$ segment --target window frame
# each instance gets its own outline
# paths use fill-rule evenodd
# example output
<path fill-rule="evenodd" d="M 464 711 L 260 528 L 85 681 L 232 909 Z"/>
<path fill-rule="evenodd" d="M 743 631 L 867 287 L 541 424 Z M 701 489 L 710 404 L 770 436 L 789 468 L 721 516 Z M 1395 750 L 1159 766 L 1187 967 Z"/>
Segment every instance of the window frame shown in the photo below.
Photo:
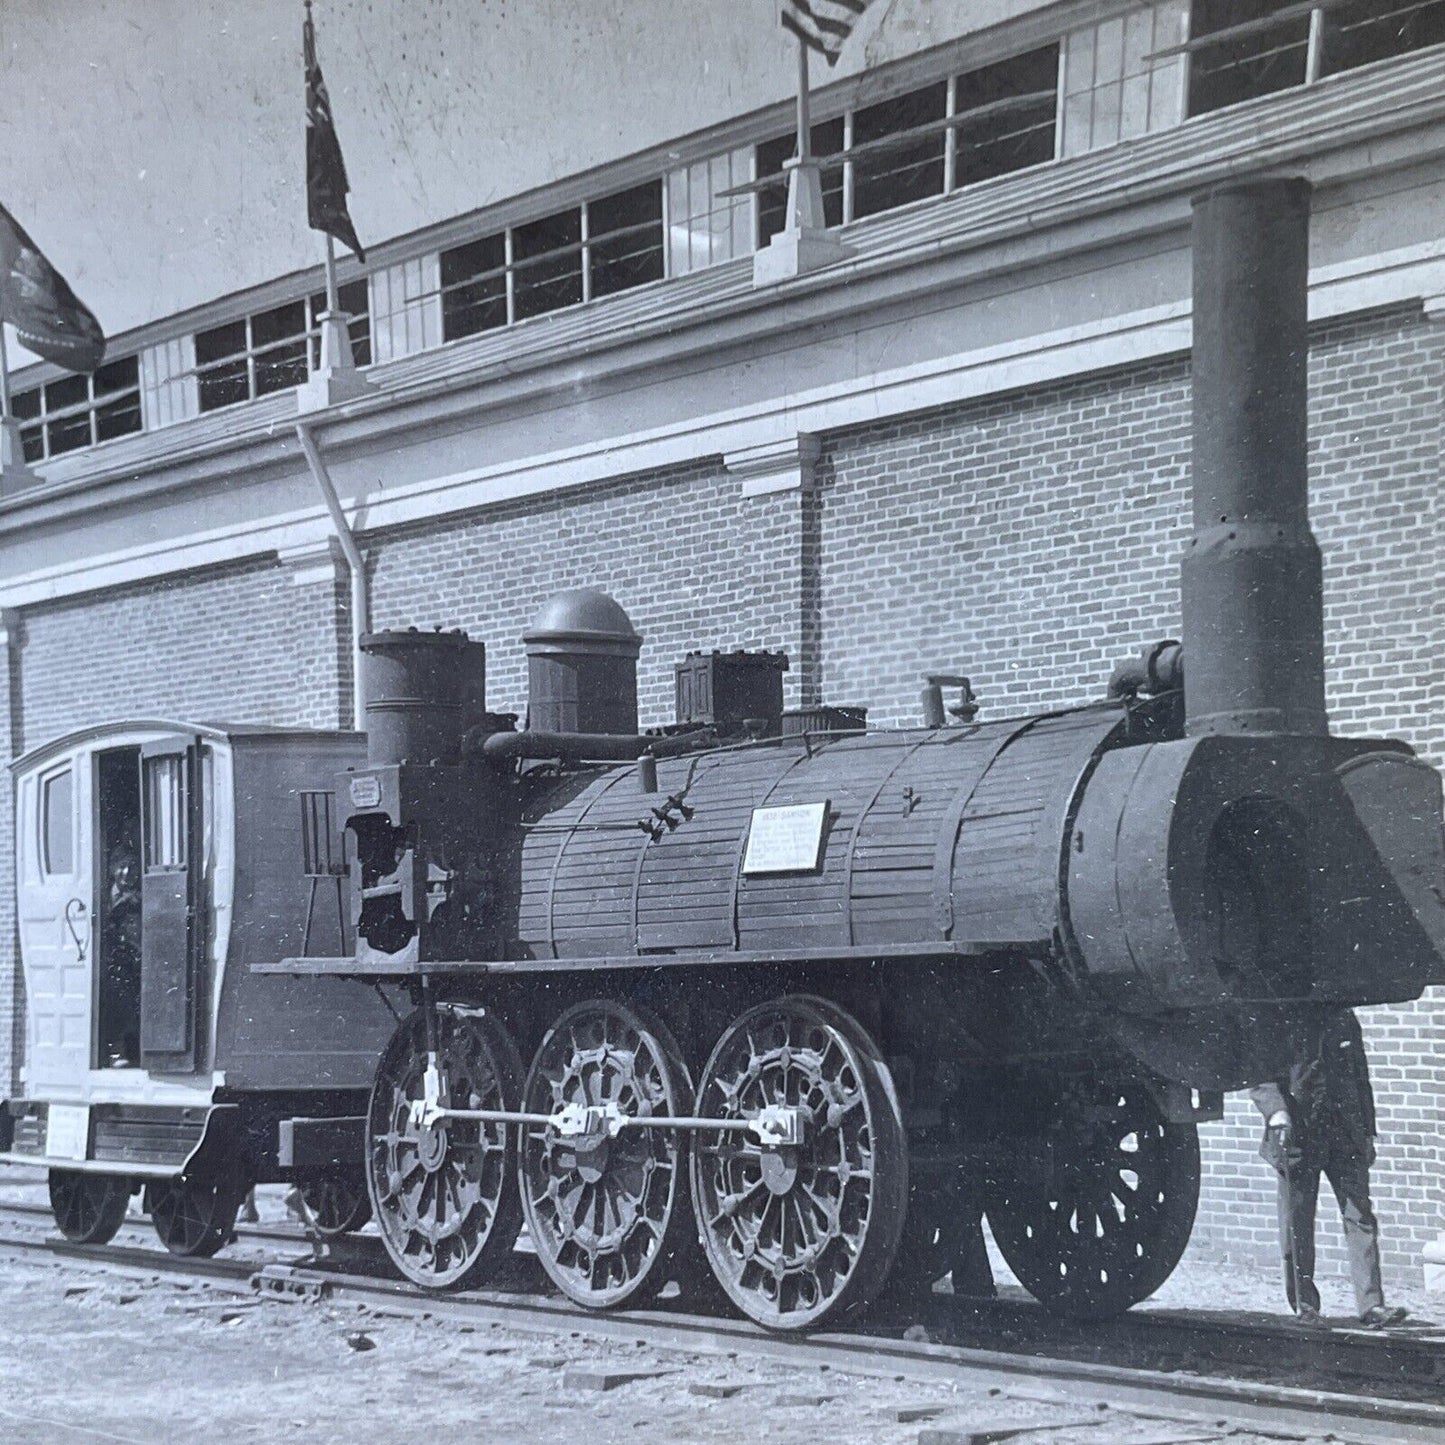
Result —
<path fill-rule="evenodd" d="M 663 174 L 561 208 L 478 235 L 438 252 L 440 273 L 445 276 L 449 257 L 502 240 L 503 262 L 441 283 L 437 291 L 441 299 L 443 344 L 508 328 L 524 322 L 671 278 L 667 243 L 667 190 Z M 599 256 L 605 245 L 622 237 L 654 232 L 656 241 L 641 254 L 656 255 L 657 273 L 627 285 L 597 290 L 598 271 L 604 263 Z M 576 255 L 577 273 L 580 277 L 579 298 L 532 310 L 519 305 L 519 282 L 527 272 Z M 448 312 L 448 297 L 500 279 L 505 286 L 505 318 L 489 325 L 454 331 L 451 327 L 458 309 Z M 594 211 L 631 194 L 651 189 L 655 192 L 657 216 L 597 233 L 592 224 Z M 518 234 L 553 223 L 564 223 L 575 216 L 577 240 L 518 255 Z"/>
<path fill-rule="evenodd" d="M 75 879 L 80 850 L 78 846 L 78 816 L 77 797 L 78 771 L 72 759 L 41 775 L 37 781 L 37 858 L 41 880 Z M 66 868 L 56 867 L 52 861 L 52 787 L 63 780 L 69 784 L 69 824 L 66 841 L 69 857 Z"/>
<path fill-rule="evenodd" d="M 239 326 L 243 328 L 244 347 L 195 364 L 198 414 L 208 414 L 295 389 L 319 371 L 321 319 L 326 309 L 325 291 L 307 293 L 193 333 L 194 344 L 199 352 L 203 338 Z M 364 312 L 351 312 L 348 332 L 358 370 L 365 367 L 355 357 L 357 347 L 363 347 L 368 367 L 375 352 L 372 334 L 369 279 L 364 276 L 338 286 L 338 302 L 345 310 L 348 291 L 355 299 L 359 290 L 366 303 Z M 278 385 L 260 386 L 258 359 L 264 366 L 267 355 L 299 347 L 306 377 Z M 245 362 L 246 396 L 207 405 L 205 382 L 208 374 L 235 368 L 240 359 Z M 257 345 L 256 323 L 296 306 L 301 306 L 303 328 Z"/>
<path fill-rule="evenodd" d="M 68 373 L 11 393 L 11 412 L 19 426 L 26 463 L 47 461 L 145 432 L 145 418 L 142 398 L 140 358 L 138 353 L 129 353 L 106 361 L 90 373 Z M 133 400 L 137 423 L 135 427 L 103 438 L 99 436 L 101 412 L 127 399 Z M 72 420 L 82 415 L 88 418 L 89 439 L 76 445 L 55 449 L 51 444 L 51 428 L 58 423 Z M 96 375 L 127 363 L 134 369 L 134 380 L 116 388 L 97 393 Z M 48 395 L 52 388 L 81 379 L 85 384 L 85 397 L 50 410 Z M 28 408 L 32 396 L 37 404 L 34 414 L 24 415 L 19 408 Z M 30 445 L 38 438 L 39 448 Z"/>
<path fill-rule="evenodd" d="M 1330 64 L 1330 44 L 1344 28 L 1331 34 L 1332 16 L 1355 5 L 1359 0 L 1283 0 L 1276 12 L 1212 30 L 1203 36 L 1194 33 L 1198 0 L 1190 0 L 1188 11 L 1188 35 L 1182 44 L 1154 53 L 1151 61 L 1182 53 L 1186 59 L 1184 123 L 1248 102 L 1315 85 L 1322 80 L 1414 53 L 1418 50 L 1445 43 L 1445 39 L 1409 45 L 1381 56 L 1339 65 Z M 1264 36 L 1300 21 L 1307 21 L 1306 39 L 1286 45 L 1282 50 L 1305 48 L 1303 77 L 1262 91 L 1197 109 L 1194 105 L 1197 59 L 1201 53 L 1255 35 Z M 1399 17 L 1435 9 L 1438 16 L 1445 17 L 1443 0 L 1383 0 L 1396 8 L 1358 23 L 1380 24 Z"/>
<path fill-rule="evenodd" d="M 840 188 L 827 180 L 829 172 L 841 169 L 841 219 L 828 225 L 843 225 L 949 195 L 991 179 L 1057 161 L 1060 157 L 1061 82 L 1064 46 L 1062 37 L 966 70 L 952 69 L 945 77 L 928 80 L 896 94 L 845 107 L 841 114 L 813 119 L 811 132 L 815 143 L 826 128 L 843 123 L 842 148 L 817 155 L 824 178 L 825 201 Z M 1050 117 L 1014 134 L 1036 130 L 1048 136 L 1049 156 L 977 178 L 961 175 L 960 157 L 970 148 L 960 135 L 983 119 L 1031 104 L 1050 105 Z M 916 147 L 935 136 L 941 137 L 938 163 L 941 173 L 941 189 L 859 213 L 857 202 L 859 158 Z M 1002 72 L 1006 66 L 1022 65 L 1053 51 L 1053 78 L 1049 87 L 1007 96 L 962 110 L 958 109 L 962 82 Z M 857 115 L 943 88 L 943 113 L 936 119 L 858 142 L 856 138 Z M 734 191 L 751 190 L 755 195 L 755 249 L 766 247 L 775 231 L 767 229 L 775 207 L 764 204 L 763 197 L 786 186 L 786 171 L 764 172 L 762 151 L 786 148 L 793 135 L 780 133 L 754 144 L 754 180 Z M 994 141 L 1013 138 L 1008 133 Z"/>

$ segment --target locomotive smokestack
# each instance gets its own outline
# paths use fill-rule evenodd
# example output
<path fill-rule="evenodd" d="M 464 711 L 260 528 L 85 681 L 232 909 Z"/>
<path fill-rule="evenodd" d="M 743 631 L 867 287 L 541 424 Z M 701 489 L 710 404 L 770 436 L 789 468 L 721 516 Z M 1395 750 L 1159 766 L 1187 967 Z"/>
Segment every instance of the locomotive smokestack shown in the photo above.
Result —
<path fill-rule="evenodd" d="M 1195 199 L 1193 225 L 1193 536 L 1181 564 L 1187 733 L 1191 734 L 1282 732 L 1323 735 L 1328 729 L 1324 698 L 1321 560 L 1307 517 L 1307 310 L 1310 186 L 1302 177 L 1225 184 Z"/>

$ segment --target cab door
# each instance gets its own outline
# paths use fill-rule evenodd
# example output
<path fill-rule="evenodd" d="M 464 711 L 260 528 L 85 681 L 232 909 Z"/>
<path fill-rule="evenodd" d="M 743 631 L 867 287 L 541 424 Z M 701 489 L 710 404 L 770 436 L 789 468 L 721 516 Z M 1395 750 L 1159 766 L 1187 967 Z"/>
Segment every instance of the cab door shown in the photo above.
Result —
<path fill-rule="evenodd" d="M 53 758 L 18 781 L 17 894 L 20 939 L 27 1000 L 26 1076 L 31 1089 L 58 1085 L 73 1089 L 92 1066 L 92 960 L 94 897 L 88 753 Z"/>
<path fill-rule="evenodd" d="M 140 1041 L 143 1066 L 152 1071 L 191 1072 L 197 1068 L 202 1050 L 201 1007 L 205 925 L 202 892 L 204 861 L 201 855 L 202 813 L 199 740 L 192 738 L 175 738 L 144 744 L 140 755 L 142 816 L 141 931 L 142 948 Z"/>

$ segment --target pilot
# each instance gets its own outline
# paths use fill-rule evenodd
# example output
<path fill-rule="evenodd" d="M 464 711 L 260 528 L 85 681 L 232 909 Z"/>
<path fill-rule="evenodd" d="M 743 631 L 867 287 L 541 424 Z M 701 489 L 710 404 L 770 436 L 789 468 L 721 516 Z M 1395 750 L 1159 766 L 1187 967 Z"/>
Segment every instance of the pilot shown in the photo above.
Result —
<path fill-rule="evenodd" d="M 1284 1077 L 1249 1091 L 1266 1124 L 1260 1152 L 1279 1175 L 1279 1219 L 1287 1298 L 1302 1324 L 1321 1325 L 1319 1294 L 1314 1281 L 1316 1207 L 1321 1172 L 1330 1181 L 1341 1211 L 1358 1314 L 1365 1324 L 1378 1328 L 1403 1322 L 1408 1311 L 1384 1305 L 1378 1246 L 1378 1226 L 1369 1195 L 1369 1170 L 1375 1159 L 1376 1115 L 1359 1021 L 1350 1009 L 1325 1009 L 1315 1018 L 1306 1046 Z"/>

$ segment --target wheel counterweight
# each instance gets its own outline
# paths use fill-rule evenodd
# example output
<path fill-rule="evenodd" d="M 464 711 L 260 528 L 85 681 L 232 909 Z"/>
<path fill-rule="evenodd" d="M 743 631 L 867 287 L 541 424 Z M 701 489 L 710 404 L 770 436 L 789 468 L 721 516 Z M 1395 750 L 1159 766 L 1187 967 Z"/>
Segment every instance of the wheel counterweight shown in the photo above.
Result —
<path fill-rule="evenodd" d="M 798 1329 L 836 1322 L 864 1307 L 885 1280 L 900 1239 L 908 1191 L 907 1147 L 893 1084 L 870 1037 L 847 1012 L 820 998 L 792 996 L 759 1006 L 742 1015 L 720 1038 L 699 1082 L 697 1115 L 730 1120 L 755 1119 L 766 1109 L 789 1111 L 799 1124 L 797 1142 L 766 1144 L 750 1133 L 699 1133 L 693 1145 L 691 1176 L 697 1225 L 713 1271 L 735 1305 L 756 1322 L 774 1329 Z"/>
<path fill-rule="evenodd" d="M 1151 1294 L 1170 1275 L 1187 1245 L 1197 1205 L 1201 1177 L 1196 1126 L 1166 1123 L 1148 1088 L 1139 1080 L 1098 1077 L 1061 1083 L 1042 1139 L 998 1149 L 986 1207 L 996 1241 L 1018 1280 L 1049 1308 L 1078 1318 L 1095 1319 L 1118 1314 Z"/>
<path fill-rule="evenodd" d="M 427 1036 L 425 1011 L 420 1008 L 400 1024 L 380 1059 L 368 1111 L 366 1177 L 371 1206 L 389 1256 L 402 1275 L 423 1288 L 440 1289 L 479 1283 L 509 1255 L 520 1229 L 520 1209 L 515 1188 L 513 1131 L 503 1123 L 446 1119 L 425 1126 L 418 1117 L 426 1098 Z M 441 1106 L 472 1110 L 516 1110 L 522 1069 L 517 1049 L 507 1031 L 491 1017 L 439 1006 L 436 1013 L 436 1059 Z"/>
<path fill-rule="evenodd" d="M 56 1169 L 49 1172 L 49 1198 L 54 1219 L 62 1235 L 71 1242 L 88 1245 L 106 1244 L 114 1237 L 124 1219 L 131 1191 L 130 1181 L 116 1177 Z"/>
<path fill-rule="evenodd" d="M 666 1283 L 666 1267 L 686 1234 L 685 1139 L 675 1128 L 606 1128 L 606 1117 L 678 1116 L 691 1106 L 692 1087 L 677 1044 L 661 1023 L 633 1005 L 597 999 L 572 1006 L 557 1020 L 542 1042 L 528 1076 L 523 1108 L 534 1115 L 590 1110 L 599 1127 L 568 1134 L 551 1125 L 527 1125 L 519 1162 L 521 1196 L 532 1243 L 547 1274 L 570 1299 L 591 1308 L 614 1307 Z"/>

